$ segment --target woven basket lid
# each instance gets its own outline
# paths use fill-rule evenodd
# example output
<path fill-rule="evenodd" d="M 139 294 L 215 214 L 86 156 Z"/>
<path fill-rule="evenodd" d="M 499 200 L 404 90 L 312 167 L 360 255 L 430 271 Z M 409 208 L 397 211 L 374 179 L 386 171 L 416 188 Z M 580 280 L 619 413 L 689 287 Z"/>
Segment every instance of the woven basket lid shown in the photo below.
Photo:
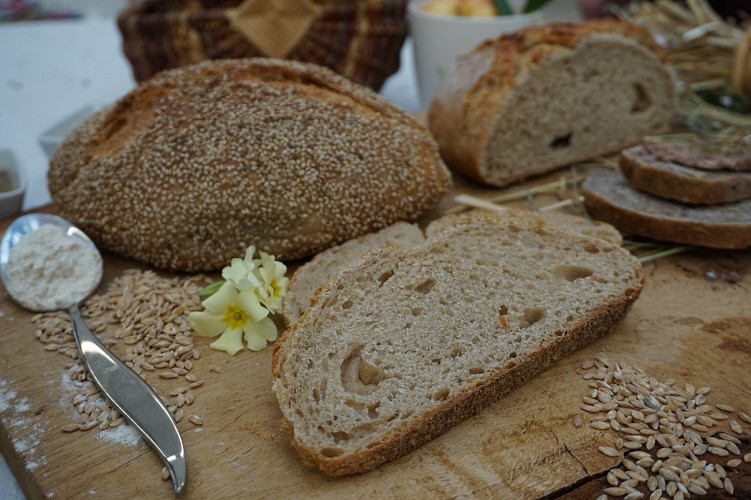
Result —
<path fill-rule="evenodd" d="M 354 81 L 377 90 L 399 67 L 399 54 L 407 32 L 405 13 L 407 0 L 146 0 L 123 11 L 118 18 L 118 25 L 123 37 L 123 50 L 131 64 L 137 81 L 143 81 L 162 70 L 196 63 L 209 59 L 261 57 L 287 58 L 326 66 Z"/>

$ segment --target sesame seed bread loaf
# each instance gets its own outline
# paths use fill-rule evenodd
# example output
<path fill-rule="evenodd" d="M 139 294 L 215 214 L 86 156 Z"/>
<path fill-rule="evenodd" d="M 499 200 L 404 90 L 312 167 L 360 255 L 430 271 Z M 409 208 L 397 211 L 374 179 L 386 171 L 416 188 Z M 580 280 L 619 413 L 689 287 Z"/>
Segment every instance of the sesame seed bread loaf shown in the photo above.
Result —
<path fill-rule="evenodd" d="M 367 471 L 405 454 L 441 434 L 531 378 L 562 357 L 609 331 L 625 314 L 640 293 L 644 280 L 640 263 L 624 249 L 598 239 L 579 236 L 521 218 L 507 218 L 457 226 L 413 248 L 374 250 L 340 274 L 319 292 L 310 310 L 282 336 L 273 348 L 273 389 L 283 414 L 282 427 L 304 462 L 334 476 Z"/>
<path fill-rule="evenodd" d="M 483 209 L 474 209 L 463 213 L 447 215 L 433 221 L 428 225 L 425 231 L 425 237 L 431 238 L 450 228 L 463 224 L 469 224 L 484 220 L 494 220 L 511 216 L 539 222 L 567 231 L 595 238 L 599 238 L 616 245 L 622 245 L 622 234 L 615 228 L 609 224 L 598 221 L 592 221 L 580 216 L 557 212 L 544 212 L 507 207 L 502 213 Z"/>
<path fill-rule="evenodd" d="M 434 204 L 450 184 L 450 175 L 440 159 L 435 142 L 425 128 L 372 91 L 352 83 L 325 68 L 297 62 L 266 59 L 212 61 L 161 73 L 130 92 L 112 107 L 96 114 L 67 138 L 52 159 L 48 176 L 50 192 L 62 215 L 81 227 L 100 247 L 164 269 L 187 271 L 217 270 L 252 244 L 280 259 L 291 260 L 310 256 L 337 243 L 377 230 L 395 222 L 414 219 Z"/>
<path fill-rule="evenodd" d="M 371 249 L 385 247 L 389 245 L 399 247 L 407 247 L 419 244 L 425 241 L 425 237 L 418 225 L 399 222 L 374 233 L 367 234 L 321 252 L 308 262 L 296 270 L 290 281 L 287 293 L 284 300 L 283 313 L 286 321 L 289 326 L 300 318 L 308 309 L 311 301 L 318 289 L 325 285 L 343 269 L 353 263 Z"/>
<path fill-rule="evenodd" d="M 641 141 L 646 134 L 664 132 L 670 127 L 675 105 L 674 81 L 670 72 L 657 55 L 658 48 L 647 31 L 633 24 L 609 19 L 577 24 L 555 24 L 530 28 L 486 42 L 460 58 L 453 72 L 444 79 L 429 109 L 429 127 L 438 142 L 443 159 L 455 170 L 486 184 L 502 186 L 579 161 L 620 150 Z"/>
<path fill-rule="evenodd" d="M 619 163 L 622 172 L 633 187 L 646 193 L 681 202 L 695 204 L 718 204 L 738 201 L 751 198 L 751 172 L 713 171 L 697 168 L 670 161 L 663 161 L 645 146 L 636 146 L 622 151 Z"/>
<path fill-rule="evenodd" d="M 592 217 L 608 222 L 627 234 L 634 234 L 664 241 L 717 248 L 738 249 L 751 246 L 751 200 L 747 200 L 720 205 L 688 205 L 652 196 L 632 188 L 620 172 L 602 168 L 592 168 L 582 186 L 581 191 L 585 198 L 585 206 Z"/>

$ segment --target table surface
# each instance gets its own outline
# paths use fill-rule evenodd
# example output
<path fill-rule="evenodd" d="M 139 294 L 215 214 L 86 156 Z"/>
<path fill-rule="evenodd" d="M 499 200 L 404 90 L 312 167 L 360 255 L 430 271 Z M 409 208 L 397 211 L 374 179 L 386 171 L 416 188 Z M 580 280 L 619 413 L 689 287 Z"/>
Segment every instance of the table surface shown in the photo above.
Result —
<path fill-rule="evenodd" d="M 88 16 L 78 20 L 20 22 L 0 25 L 0 141 L 0 149 L 10 150 L 27 178 L 27 190 L 23 207 L 25 211 L 49 204 L 50 196 L 46 186 L 47 158 L 39 143 L 39 138 L 50 128 L 86 106 L 101 107 L 112 102 L 130 90 L 135 84 L 130 67 L 121 50 L 121 37 L 112 18 Z M 400 70 L 388 80 L 380 92 L 385 98 L 409 112 L 421 112 L 415 81 L 411 39 L 403 46 Z M 574 0 L 552 0 L 544 14 L 547 21 L 576 21 L 580 18 L 574 6 Z M 0 497 L 7 499 L 24 498 L 3 458 L 0 454 Z"/>

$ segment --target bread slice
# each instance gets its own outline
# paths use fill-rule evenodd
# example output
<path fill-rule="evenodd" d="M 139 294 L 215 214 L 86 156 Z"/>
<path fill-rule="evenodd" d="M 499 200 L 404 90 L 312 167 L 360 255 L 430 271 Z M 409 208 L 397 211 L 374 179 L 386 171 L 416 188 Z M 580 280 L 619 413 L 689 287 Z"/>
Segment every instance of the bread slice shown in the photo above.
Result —
<path fill-rule="evenodd" d="M 581 191 L 585 198 L 585 205 L 591 216 L 610 223 L 625 233 L 638 235 L 665 241 L 716 248 L 737 249 L 751 246 L 751 200 L 712 206 L 687 205 L 655 197 L 632 188 L 624 176 L 616 171 L 600 168 L 590 170 Z"/>
<path fill-rule="evenodd" d="M 336 476 L 367 471 L 410 452 L 528 380 L 560 358 L 609 331 L 622 318 L 641 291 L 644 278 L 640 263 L 627 251 L 602 240 L 580 236 L 522 218 L 511 217 L 455 227 L 414 248 L 375 250 L 341 273 L 318 293 L 312 308 L 275 343 L 273 359 L 273 389 L 283 414 L 282 428 L 304 461 L 328 474 Z"/>
<path fill-rule="evenodd" d="M 674 79 L 658 55 L 658 48 L 647 31 L 635 25 L 615 20 L 598 20 L 580 24 L 555 24 L 530 28 L 486 42 L 459 60 L 453 72 L 444 79 L 429 109 L 429 127 L 438 142 L 442 158 L 455 170 L 486 184 L 502 186 L 579 161 L 617 151 L 640 142 L 645 135 L 668 131 L 675 108 Z"/>
<path fill-rule="evenodd" d="M 340 245 L 321 252 L 310 261 L 297 269 L 291 279 L 284 302 L 283 313 L 288 325 L 293 323 L 308 310 L 311 300 L 319 288 L 325 285 L 344 268 L 353 263 L 368 251 L 375 248 L 381 248 L 390 245 L 404 247 L 416 245 L 425 241 L 425 237 L 418 225 L 402 222 L 398 222 L 375 233 L 371 233 L 346 242 Z"/>
<path fill-rule="evenodd" d="M 583 217 L 559 212 L 544 212 L 507 207 L 502 213 L 483 209 L 474 209 L 458 214 L 447 215 L 430 222 L 425 231 L 426 237 L 431 238 L 446 230 L 462 224 L 469 224 L 485 220 L 497 220 L 511 216 L 529 219 L 531 221 L 538 221 L 563 230 L 582 235 L 602 239 L 616 245 L 622 245 L 622 234 L 615 228 L 609 224 L 598 221 L 591 221 Z"/>
<path fill-rule="evenodd" d="M 662 161 L 645 146 L 637 146 L 622 151 L 620 159 L 620 168 L 633 187 L 644 192 L 676 201 L 695 204 L 718 204 L 738 201 L 751 198 L 751 172 L 708 171 L 669 161 Z"/>

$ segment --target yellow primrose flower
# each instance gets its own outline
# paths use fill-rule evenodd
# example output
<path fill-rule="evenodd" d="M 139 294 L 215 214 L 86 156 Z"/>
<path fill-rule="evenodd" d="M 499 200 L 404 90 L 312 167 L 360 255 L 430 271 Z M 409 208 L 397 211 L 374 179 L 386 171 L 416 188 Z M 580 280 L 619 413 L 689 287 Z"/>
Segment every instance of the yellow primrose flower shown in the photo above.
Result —
<path fill-rule="evenodd" d="M 287 269 L 282 262 L 276 261 L 274 257 L 264 252 L 260 252 L 260 259 L 255 259 L 256 270 L 264 286 L 264 291 L 260 298 L 261 302 L 272 312 L 277 313 L 281 312 L 289 281 L 285 276 Z"/>
<path fill-rule="evenodd" d="M 233 355 L 243 349 L 242 339 L 243 334 L 249 350 L 263 350 L 267 345 L 267 341 L 274 341 L 277 337 L 277 329 L 272 320 L 268 317 L 269 311 L 261 305 L 254 292 L 250 290 L 244 290 L 238 291 L 232 283 L 227 281 L 220 287 L 218 291 L 202 302 L 205 311 L 198 311 L 190 313 L 188 317 L 189 322 L 198 335 L 209 337 L 221 336 L 209 346 L 213 349 L 221 350 Z"/>
<path fill-rule="evenodd" d="M 262 284 L 254 272 L 256 267 L 256 263 L 253 258 L 255 251 L 255 246 L 251 246 L 246 250 L 245 259 L 236 258 L 232 259 L 230 266 L 225 267 L 222 271 L 222 276 L 227 282 L 231 282 L 238 290 L 245 291 L 250 291 L 265 290 Z M 262 296 L 258 298 L 266 298 Z"/>

